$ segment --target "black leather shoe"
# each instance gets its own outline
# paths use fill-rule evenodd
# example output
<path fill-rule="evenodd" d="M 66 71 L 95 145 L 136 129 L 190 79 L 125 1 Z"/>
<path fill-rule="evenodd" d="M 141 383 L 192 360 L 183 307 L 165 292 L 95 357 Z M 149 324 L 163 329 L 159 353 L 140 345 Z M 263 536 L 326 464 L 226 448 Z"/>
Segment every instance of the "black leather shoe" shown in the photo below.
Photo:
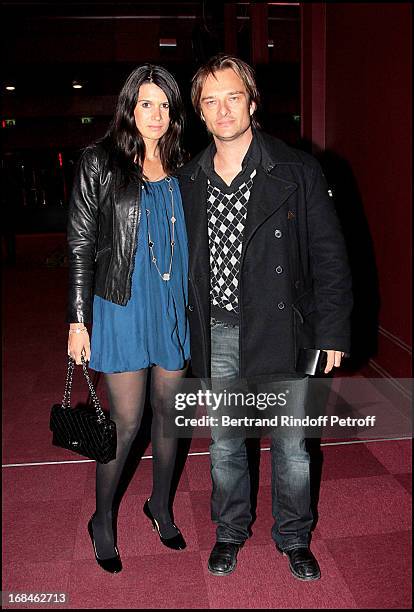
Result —
<path fill-rule="evenodd" d="M 321 576 L 319 565 L 316 559 L 308 547 L 301 547 L 283 551 L 276 543 L 276 547 L 279 552 L 289 558 L 289 568 L 294 577 L 300 580 L 305 581 L 318 580 Z"/>
<path fill-rule="evenodd" d="M 237 562 L 237 555 L 242 544 L 227 542 L 216 542 L 213 548 L 208 561 L 208 569 L 210 573 L 220 576 L 230 574 L 235 570 Z"/>
<path fill-rule="evenodd" d="M 157 532 L 161 542 L 167 547 L 176 550 L 182 550 L 186 548 L 186 543 L 180 531 L 177 526 L 173 522 L 173 526 L 178 530 L 178 534 L 170 538 L 166 538 L 162 536 L 160 531 L 159 526 L 157 521 L 152 514 L 148 504 L 149 498 L 145 503 L 143 509 L 144 514 L 151 520 L 153 527 Z"/>
<path fill-rule="evenodd" d="M 92 520 L 95 515 L 93 515 L 88 523 L 88 532 L 90 536 L 93 546 L 96 560 L 99 565 L 106 571 L 113 573 L 119 573 L 122 569 L 122 563 L 120 558 L 119 551 L 115 545 L 115 550 L 116 556 L 109 558 L 104 558 L 106 559 L 99 558 L 96 551 L 96 547 L 93 532 L 92 524 Z"/>

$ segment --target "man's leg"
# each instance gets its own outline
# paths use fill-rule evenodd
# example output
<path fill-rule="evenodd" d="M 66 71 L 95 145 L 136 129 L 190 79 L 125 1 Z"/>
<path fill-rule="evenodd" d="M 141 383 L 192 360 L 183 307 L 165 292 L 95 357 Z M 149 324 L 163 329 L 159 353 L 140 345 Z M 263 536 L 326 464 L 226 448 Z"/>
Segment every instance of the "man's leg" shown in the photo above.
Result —
<path fill-rule="evenodd" d="M 286 553 L 290 560 L 290 569 L 296 577 L 305 580 L 312 580 L 320 577 L 319 566 L 309 550 L 310 532 L 313 520 L 311 508 L 310 483 L 310 458 L 305 446 L 305 430 L 299 426 L 285 428 L 279 426 L 271 434 L 272 489 L 272 510 L 275 521 L 272 530 L 272 536 L 279 551 Z M 304 378 L 289 382 L 290 396 L 286 412 L 290 417 L 304 419 L 305 413 L 308 384 L 308 379 Z"/>
<path fill-rule="evenodd" d="M 212 428 L 212 438 L 210 450 L 212 486 L 211 509 L 212 520 L 216 523 L 216 544 L 209 559 L 209 568 L 211 572 L 220 575 L 229 573 L 234 570 L 239 546 L 249 537 L 248 528 L 251 521 L 250 504 L 250 482 L 244 432 L 240 435 L 235 431 L 219 426 Z M 211 327 L 212 357 L 212 389 L 214 393 L 228 391 L 237 379 L 239 374 L 239 330 L 237 326 L 228 326 L 213 320 Z M 227 413 L 225 406 L 211 414 L 216 417 Z"/>
<path fill-rule="evenodd" d="M 211 515 L 213 522 L 217 524 L 216 533 L 216 541 L 237 543 L 242 544 L 249 536 L 248 527 L 251 521 L 250 504 L 250 483 L 246 448 L 244 439 L 221 438 L 212 440 L 210 448 L 212 487 L 211 506 Z"/>

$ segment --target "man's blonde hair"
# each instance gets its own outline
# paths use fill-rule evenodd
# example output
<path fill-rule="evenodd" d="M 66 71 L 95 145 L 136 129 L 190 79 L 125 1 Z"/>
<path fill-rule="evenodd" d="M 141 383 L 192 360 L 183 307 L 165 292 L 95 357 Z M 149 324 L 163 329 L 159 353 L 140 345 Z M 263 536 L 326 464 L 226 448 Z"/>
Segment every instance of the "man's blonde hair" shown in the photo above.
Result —
<path fill-rule="evenodd" d="M 249 99 L 249 106 L 253 101 L 255 104 L 255 110 L 251 117 L 252 127 L 260 127 L 254 115 L 260 101 L 260 96 L 257 88 L 253 69 L 247 63 L 236 57 L 224 54 L 219 54 L 209 59 L 207 63 L 200 67 L 194 76 L 192 80 L 191 98 L 193 106 L 198 115 L 201 116 L 201 107 L 200 103 L 202 90 L 206 79 L 209 75 L 213 75 L 218 71 L 230 68 L 240 77 L 246 89 Z"/>

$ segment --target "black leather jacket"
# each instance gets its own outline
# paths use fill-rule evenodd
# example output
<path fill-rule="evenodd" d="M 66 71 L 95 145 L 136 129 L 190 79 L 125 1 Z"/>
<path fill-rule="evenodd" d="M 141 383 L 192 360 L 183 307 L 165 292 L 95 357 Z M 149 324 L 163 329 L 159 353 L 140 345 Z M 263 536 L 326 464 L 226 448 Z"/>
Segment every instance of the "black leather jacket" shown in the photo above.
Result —
<path fill-rule="evenodd" d="M 97 295 L 116 304 L 125 305 L 131 297 L 131 283 L 137 240 L 137 234 L 140 218 L 140 189 L 137 183 L 132 181 L 123 186 L 119 170 L 109 165 L 109 155 L 103 145 L 95 144 L 85 149 L 79 161 L 70 201 L 67 230 L 69 274 L 69 287 L 67 321 L 87 323 L 91 321 L 93 295 Z"/>

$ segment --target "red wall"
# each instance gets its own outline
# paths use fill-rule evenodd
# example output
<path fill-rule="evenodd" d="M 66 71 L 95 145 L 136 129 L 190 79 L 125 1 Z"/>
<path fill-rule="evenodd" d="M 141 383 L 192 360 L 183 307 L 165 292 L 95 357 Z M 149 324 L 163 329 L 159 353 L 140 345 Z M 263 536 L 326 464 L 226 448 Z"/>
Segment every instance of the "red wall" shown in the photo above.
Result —
<path fill-rule="evenodd" d="M 326 3 L 303 8 L 303 101 L 303 135 L 314 142 L 314 151 L 323 150 L 322 158 L 328 160 L 328 180 L 332 177 L 335 196 L 343 223 L 356 280 L 356 302 L 362 314 L 359 318 L 360 325 L 365 315 L 369 326 L 369 307 L 375 321 L 376 288 L 379 296 L 377 347 L 368 355 L 375 370 L 385 376 L 410 377 L 411 371 L 411 135 L 411 5 L 399 3 Z M 325 97 L 316 105 L 309 104 L 309 94 L 315 101 L 315 89 Z M 305 58 L 310 44 L 313 49 L 313 59 Z M 323 59 L 314 49 L 324 49 Z M 309 74 L 313 74 L 313 82 L 309 87 Z M 364 338 L 363 326 L 358 333 Z"/>

